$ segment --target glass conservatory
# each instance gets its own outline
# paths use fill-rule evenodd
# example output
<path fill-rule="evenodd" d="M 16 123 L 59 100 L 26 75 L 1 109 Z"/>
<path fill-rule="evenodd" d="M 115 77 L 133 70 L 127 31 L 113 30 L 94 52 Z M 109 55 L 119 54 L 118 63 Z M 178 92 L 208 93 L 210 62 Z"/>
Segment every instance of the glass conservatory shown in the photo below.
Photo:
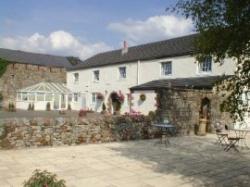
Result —
<path fill-rule="evenodd" d="M 45 82 L 41 82 L 32 86 L 21 89 L 17 91 L 16 104 L 16 108 L 20 109 L 29 110 L 58 110 L 67 109 L 69 103 L 68 98 L 68 96 L 72 94 L 70 94 L 70 90 L 66 88 L 64 84 L 60 83 Z"/>

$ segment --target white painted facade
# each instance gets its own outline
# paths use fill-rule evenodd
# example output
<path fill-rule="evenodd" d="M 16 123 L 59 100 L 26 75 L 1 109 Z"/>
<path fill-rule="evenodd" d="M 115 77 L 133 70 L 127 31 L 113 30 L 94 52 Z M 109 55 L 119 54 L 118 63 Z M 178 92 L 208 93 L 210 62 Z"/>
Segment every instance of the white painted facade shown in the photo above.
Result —
<path fill-rule="evenodd" d="M 133 94 L 132 106 L 130 106 L 127 96 L 130 92 L 129 88 L 144 83 L 154 80 L 169 78 L 183 78 L 190 77 L 209 76 L 224 75 L 222 74 L 230 75 L 234 73 L 235 69 L 235 62 L 231 59 L 225 59 L 224 63 L 221 64 L 212 62 L 212 66 L 211 71 L 205 72 L 199 72 L 199 63 L 195 61 L 195 57 L 189 56 L 179 56 L 181 57 L 164 58 L 155 60 L 141 61 L 137 61 L 121 64 L 103 66 L 94 68 L 82 69 L 67 72 L 67 88 L 79 96 L 75 102 L 73 100 L 71 105 L 73 110 L 86 109 L 90 109 L 100 112 L 102 109 L 102 102 L 99 102 L 92 98 L 94 93 L 102 93 L 105 97 L 104 101 L 106 104 L 111 91 L 121 91 L 125 96 L 125 101 L 121 109 L 121 113 L 128 112 L 132 109 L 140 112 L 147 115 L 149 111 L 153 111 L 156 109 L 155 104 L 155 95 L 154 91 L 150 91 L 134 92 Z M 162 75 L 162 63 L 171 61 L 172 71 L 171 75 Z M 119 67 L 126 67 L 126 78 L 120 78 Z M 140 101 L 140 94 L 145 93 L 147 99 L 143 102 Z M 99 81 L 95 80 L 94 71 L 99 70 Z M 78 74 L 78 80 L 75 80 L 75 74 Z"/>

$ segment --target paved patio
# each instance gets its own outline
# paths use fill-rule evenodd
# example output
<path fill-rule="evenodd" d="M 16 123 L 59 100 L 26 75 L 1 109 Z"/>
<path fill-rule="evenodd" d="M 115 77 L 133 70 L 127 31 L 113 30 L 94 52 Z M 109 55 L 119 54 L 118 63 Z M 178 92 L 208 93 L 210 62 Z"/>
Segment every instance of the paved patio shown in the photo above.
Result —
<path fill-rule="evenodd" d="M 0 151 L 0 186 L 3 187 L 11 186 L 16 187 L 22 186 L 23 181 L 29 178 L 33 170 L 38 168 L 57 173 L 59 178 L 65 179 L 68 187 L 121 187 L 125 186 L 134 187 L 163 187 L 216 186 L 223 186 L 227 187 L 234 186 L 250 187 L 250 151 L 244 149 L 239 153 L 232 151 L 225 153 L 222 148 L 214 144 L 215 140 L 215 135 L 209 135 L 205 137 L 184 137 L 171 139 L 171 146 L 167 148 L 160 144 L 155 140 L 135 141 L 118 143 L 98 144 L 64 147 L 44 148 L 17 150 Z"/>

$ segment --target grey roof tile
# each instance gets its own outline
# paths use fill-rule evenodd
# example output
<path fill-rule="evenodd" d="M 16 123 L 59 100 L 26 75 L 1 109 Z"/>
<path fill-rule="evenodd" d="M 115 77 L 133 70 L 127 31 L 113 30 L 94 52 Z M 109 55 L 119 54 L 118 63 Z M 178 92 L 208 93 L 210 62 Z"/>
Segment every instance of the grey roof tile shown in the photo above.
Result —
<path fill-rule="evenodd" d="M 172 57 L 176 56 L 189 55 L 195 53 L 196 51 L 194 47 L 194 41 L 198 34 L 194 34 L 186 36 L 171 39 L 157 42 L 140 45 L 128 48 L 128 52 L 122 56 L 121 49 L 117 50 L 101 53 L 89 58 L 75 66 L 68 69 L 70 70 L 85 69 L 95 67 L 110 65 L 128 62 L 134 62 L 138 60 L 146 60 L 157 59 L 165 57 Z"/>
<path fill-rule="evenodd" d="M 168 89 L 169 88 L 190 89 L 212 89 L 216 82 L 229 77 L 228 75 L 226 76 L 222 75 L 224 76 L 216 76 L 196 77 L 185 78 L 167 79 L 161 79 L 152 81 L 139 85 L 129 88 L 133 91 L 140 90 L 155 90 L 164 88 Z"/>
<path fill-rule="evenodd" d="M 12 50 L 8 49 L 0 48 L 0 58 L 4 59 L 8 61 L 16 63 L 29 64 L 45 66 L 54 67 L 61 67 L 68 68 L 72 66 L 68 60 L 67 61 L 67 57 L 58 56 L 52 55 L 42 54 L 27 52 L 16 50 Z"/>

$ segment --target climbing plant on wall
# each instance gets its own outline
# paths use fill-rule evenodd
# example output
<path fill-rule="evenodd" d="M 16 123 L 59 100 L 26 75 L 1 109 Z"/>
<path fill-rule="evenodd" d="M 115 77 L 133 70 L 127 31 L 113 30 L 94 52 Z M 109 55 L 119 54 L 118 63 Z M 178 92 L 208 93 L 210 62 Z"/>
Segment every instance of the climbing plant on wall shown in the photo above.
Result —
<path fill-rule="evenodd" d="M 5 60 L 0 58 L 0 77 L 4 74 L 7 68 L 8 62 Z"/>

